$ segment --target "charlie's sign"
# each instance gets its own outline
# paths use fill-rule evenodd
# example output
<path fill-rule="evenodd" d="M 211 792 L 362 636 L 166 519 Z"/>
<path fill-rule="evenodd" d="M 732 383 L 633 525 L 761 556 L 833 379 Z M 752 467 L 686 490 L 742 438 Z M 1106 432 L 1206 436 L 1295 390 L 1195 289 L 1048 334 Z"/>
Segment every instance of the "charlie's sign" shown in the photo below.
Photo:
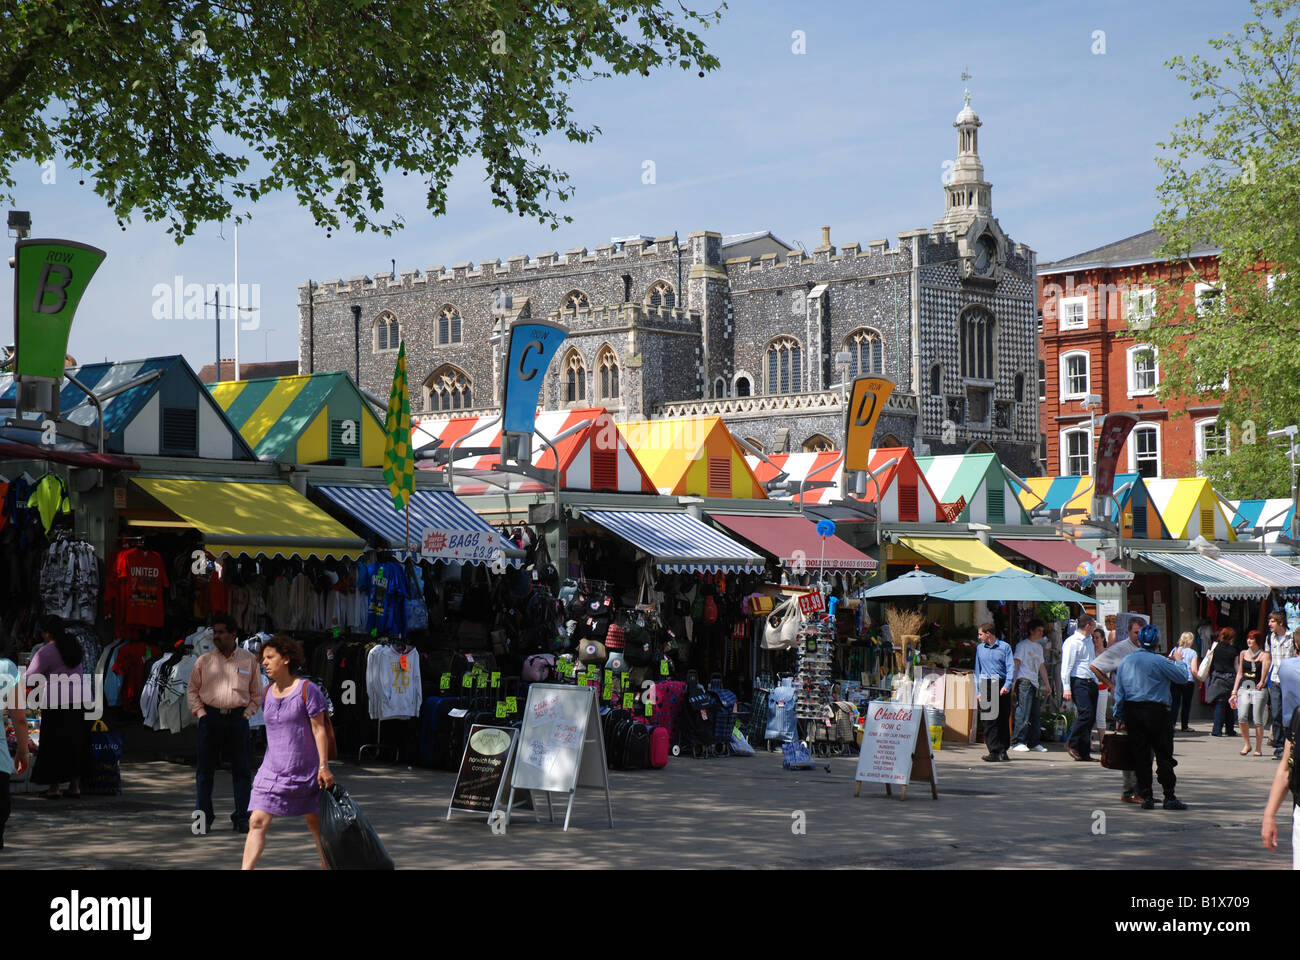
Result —
<path fill-rule="evenodd" d="M 88 245 L 70 241 L 47 239 L 26 239 L 17 241 L 15 249 L 15 335 L 16 353 L 15 374 L 17 378 L 38 378 L 62 381 L 71 326 L 76 310 L 91 279 L 107 255 L 104 251 Z"/>

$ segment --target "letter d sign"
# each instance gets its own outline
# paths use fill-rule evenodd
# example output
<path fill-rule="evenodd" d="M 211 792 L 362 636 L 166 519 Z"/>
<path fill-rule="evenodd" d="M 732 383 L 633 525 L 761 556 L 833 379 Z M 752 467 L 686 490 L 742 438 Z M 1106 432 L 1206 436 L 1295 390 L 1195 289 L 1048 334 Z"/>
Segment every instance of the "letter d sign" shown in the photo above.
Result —
<path fill-rule="evenodd" d="M 18 241 L 15 247 L 15 337 L 16 351 L 15 374 L 18 379 L 39 378 L 62 381 L 70 330 L 77 307 L 92 277 L 107 255 L 104 251 L 88 245 L 70 241 L 46 239 L 26 239 Z"/>
<path fill-rule="evenodd" d="M 844 465 L 845 470 L 869 470 L 870 451 L 876 426 L 885 404 L 895 385 L 891 380 L 881 377 L 870 376 L 857 378 L 853 381 L 850 401 L 846 416 L 846 443 Z"/>

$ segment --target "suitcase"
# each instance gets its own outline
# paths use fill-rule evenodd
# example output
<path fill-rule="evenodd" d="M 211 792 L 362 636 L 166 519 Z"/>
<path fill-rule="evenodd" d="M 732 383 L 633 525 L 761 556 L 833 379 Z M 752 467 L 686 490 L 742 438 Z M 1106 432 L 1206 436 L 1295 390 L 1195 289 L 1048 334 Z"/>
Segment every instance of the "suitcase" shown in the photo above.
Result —
<path fill-rule="evenodd" d="M 645 725 L 635 723 L 630 717 L 619 722 L 615 735 L 618 746 L 622 769 L 644 769 L 649 768 L 651 732 Z"/>
<path fill-rule="evenodd" d="M 655 769 L 662 768 L 667 765 L 670 754 L 670 741 L 668 732 L 665 728 L 659 727 L 650 731 L 649 766 Z"/>
<path fill-rule="evenodd" d="M 638 719 L 652 727 L 666 729 L 671 746 L 679 743 L 680 720 L 685 698 L 686 685 L 684 681 L 659 680 L 654 686 L 654 701 L 651 718 L 645 718 L 643 713 Z"/>
<path fill-rule="evenodd" d="M 419 754 L 421 765 L 437 766 L 436 756 L 440 732 L 439 728 L 440 722 L 442 729 L 442 741 L 444 748 L 447 740 L 446 729 L 449 725 L 449 719 L 444 715 L 440 717 L 439 708 L 444 701 L 454 703 L 454 698 L 431 696 L 424 700 L 420 713 L 420 735 Z"/>

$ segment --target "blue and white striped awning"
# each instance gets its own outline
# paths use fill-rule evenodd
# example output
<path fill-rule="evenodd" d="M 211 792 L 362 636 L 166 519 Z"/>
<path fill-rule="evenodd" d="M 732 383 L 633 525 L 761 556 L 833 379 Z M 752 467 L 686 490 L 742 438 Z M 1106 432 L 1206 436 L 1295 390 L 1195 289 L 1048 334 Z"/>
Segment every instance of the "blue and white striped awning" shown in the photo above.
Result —
<path fill-rule="evenodd" d="M 583 510 L 583 516 L 599 524 L 650 556 L 659 570 L 669 572 L 734 572 L 764 568 L 766 559 L 684 512 Z"/>
<path fill-rule="evenodd" d="M 473 564 L 491 564 L 500 557 L 507 565 L 518 566 L 523 562 L 516 549 L 503 538 L 500 533 L 448 491 L 415 490 L 409 501 L 410 530 L 414 556 L 429 534 L 433 534 L 437 544 L 423 554 L 426 558 Z M 386 487 L 313 485 L 316 490 L 345 511 L 374 535 L 400 554 L 407 553 L 401 548 L 406 541 L 405 515 L 394 510 L 392 497 Z"/>
<path fill-rule="evenodd" d="M 1197 585 L 1209 599 L 1262 599 L 1270 595 L 1271 589 L 1269 585 L 1260 580 L 1233 569 L 1213 558 L 1190 552 L 1186 553 L 1158 552 L 1140 552 L 1141 558 L 1159 566 L 1172 573 Z"/>

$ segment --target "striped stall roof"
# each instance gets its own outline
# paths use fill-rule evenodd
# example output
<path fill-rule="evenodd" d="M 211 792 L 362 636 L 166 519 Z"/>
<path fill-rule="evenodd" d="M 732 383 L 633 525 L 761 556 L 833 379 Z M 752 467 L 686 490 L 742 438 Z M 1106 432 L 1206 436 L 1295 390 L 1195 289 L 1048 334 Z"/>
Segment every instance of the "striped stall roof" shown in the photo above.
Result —
<path fill-rule="evenodd" d="M 1235 522 L 1243 519 L 1247 521 L 1245 531 L 1249 534 L 1255 527 L 1267 525 L 1267 529 L 1263 539 L 1268 543 L 1275 543 L 1279 535 L 1288 533 L 1295 510 L 1294 502 L 1288 498 L 1230 500 L 1237 514 L 1231 519 Z"/>
<path fill-rule="evenodd" d="M 559 455 L 561 488 L 568 490 L 655 493 L 655 487 L 617 428 L 607 410 L 600 408 L 583 408 L 570 410 L 538 412 L 536 420 L 537 431 L 551 439 L 586 421 L 590 425 L 555 444 Z M 491 473 L 500 458 L 494 455 L 458 457 L 455 463 L 456 492 L 461 495 L 478 495 L 502 488 L 502 483 L 509 482 L 511 492 L 532 493 L 549 489 L 549 485 L 515 475 L 495 473 L 496 484 L 483 483 L 482 477 Z M 417 451 L 441 440 L 441 448 L 446 449 L 478 427 L 490 422 L 495 417 L 421 418 L 412 429 L 412 442 Z M 556 465 L 555 456 L 535 431 L 532 437 L 532 466 L 552 471 Z M 499 423 L 464 442 L 466 447 L 500 447 L 502 433 Z M 431 460 L 416 461 L 421 469 L 443 469 Z"/>
<path fill-rule="evenodd" d="M 1154 551 L 1140 553 L 1141 558 L 1157 565 L 1197 585 L 1209 599 L 1262 599 L 1270 595 L 1271 589 L 1267 583 L 1229 567 L 1215 559 L 1192 552 L 1168 552 Z"/>
<path fill-rule="evenodd" d="M 583 516 L 602 526 L 650 556 L 662 572 L 736 572 L 764 568 L 765 558 L 684 512 L 583 510 Z"/>
<path fill-rule="evenodd" d="M 999 459 L 993 453 L 969 453 L 971 454 L 918 457 L 917 461 L 929 485 L 942 503 L 953 503 L 963 499 L 966 505 L 957 519 L 963 522 L 981 522 L 993 524 L 1028 524 L 1028 517 L 1017 497 L 1017 492 L 1002 471 Z"/>
<path fill-rule="evenodd" d="M 321 417 L 338 391 L 344 391 L 349 419 L 359 408 L 361 420 L 357 427 L 363 449 L 359 458 L 364 466 L 379 466 L 382 452 L 382 422 L 356 389 L 346 372 L 320 373 L 212 383 L 207 385 L 209 391 L 259 459 L 287 462 L 306 462 L 299 455 L 296 442 L 312 427 L 322 432 L 315 445 L 319 459 L 328 459 L 328 424 Z"/>
<path fill-rule="evenodd" d="M 861 501 L 875 504 L 878 485 L 882 503 L 881 516 L 883 522 L 944 522 L 945 518 L 939 506 L 939 500 L 925 478 L 911 449 L 906 447 L 872 448 L 868 466 L 875 476 L 876 482 L 867 481 Z M 844 498 L 841 487 L 842 471 L 839 465 L 812 476 L 816 472 L 835 462 L 840 455 L 838 451 L 830 452 L 778 454 L 767 457 L 770 463 L 751 455 L 745 459 L 761 482 L 774 480 L 780 469 L 788 473 L 787 482 L 796 483 L 802 480 L 832 481 L 834 486 L 804 491 L 801 497 L 785 491 L 769 491 L 770 498 L 790 498 L 811 505 L 828 505 Z M 899 462 L 882 470 L 891 459 Z"/>
<path fill-rule="evenodd" d="M 179 355 L 116 363 L 112 362 L 85 364 L 71 371 L 84 386 L 98 394 L 106 393 L 142 375 L 155 371 L 165 371 L 184 360 Z M 140 412 L 156 392 L 160 384 L 160 378 L 155 379 L 102 401 L 105 433 L 110 434 L 118 432 Z M 66 420 L 84 426 L 93 426 L 97 421 L 96 410 L 81 390 L 68 382 L 63 385 L 60 394 L 60 407 Z M 0 400 L 12 400 L 16 398 L 16 389 L 12 375 L 0 376 Z"/>
<path fill-rule="evenodd" d="M 1190 540 L 1202 535 L 1208 540 L 1236 541 L 1237 537 L 1209 481 L 1203 478 L 1186 478 L 1182 479 L 1150 479 L 1146 481 L 1146 488 L 1172 538 Z"/>
<path fill-rule="evenodd" d="M 766 499 L 767 495 L 745 458 L 745 453 L 719 417 L 668 419 L 619 423 L 618 429 L 644 468 L 658 492 L 677 496 L 688 495 L 753 499 Z"/>
<path fill-rule="evenodd" d="M 312 485 L 314 489 L 340 508 L 373 535 L 384 541 L 399 553 L 406 553 L 400 549 L 406 538 L 405 515 L 394 510 L 392 496 L 385 485 L 354 486 Z M 425 531 L 432 529 L 472 531 L 481 533 L 487 546 L 494 551 L 505 543 L 499 532 L 449 492 L 416 489 L 409 500 L 411 542 L 419 542 Z M 466 556 L 461 562 L 479 565 L 491 564 L 494 558 Z M 517 557 L 507 557 L 505 563 L 518 567 L 524 561 Z"/>

